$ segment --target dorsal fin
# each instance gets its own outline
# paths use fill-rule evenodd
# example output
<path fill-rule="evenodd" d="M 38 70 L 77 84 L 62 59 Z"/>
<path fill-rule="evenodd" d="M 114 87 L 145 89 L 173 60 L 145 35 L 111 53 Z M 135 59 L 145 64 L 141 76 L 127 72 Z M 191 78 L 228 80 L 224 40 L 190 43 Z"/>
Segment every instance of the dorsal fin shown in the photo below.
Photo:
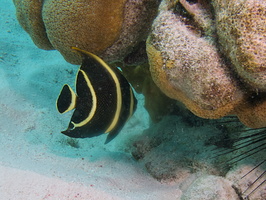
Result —
<path fill-rule="evenodd" d="M 65 113 L 75 108 L 76 104 L 76 95 L 69 85 L 65 84 L 62 89 L 59 95 L 56 103 L 57 109 L 60 113 Z"/>
<path fill-rule="evenodd" d="M 76 47 L 71 47 L 71 49 L 79 54 L 84 57 L 87 57 L 88 56 L 94 59 L 95 60 L 97 60 L 99 62 L 98 60 L 101 60 L 101 58 L 100 58 L 94 54 L 89 52 L 85 50 L 80 49 Z"/>

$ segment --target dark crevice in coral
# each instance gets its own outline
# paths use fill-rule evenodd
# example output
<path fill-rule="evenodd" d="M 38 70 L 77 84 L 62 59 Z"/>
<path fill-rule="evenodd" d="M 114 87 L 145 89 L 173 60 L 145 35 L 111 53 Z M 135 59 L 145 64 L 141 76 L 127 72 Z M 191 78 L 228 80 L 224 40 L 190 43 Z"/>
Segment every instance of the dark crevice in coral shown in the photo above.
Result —
<path fill-rule="evenodd" d="M 144 63 L 147 62 L 148 59 L 146 51 L 146 43 L 145 41 L 141 41 L 124 59 L 123 61 L 125 64 L 126 65 L 139 65 Z"/>
<path fill-rule="evenodd" d="M 177 15 L 186 26 L 188 29 L 194 32 L 202 37 L 204 35 L 204 31 L 201 27 L 194 19 L 194 18 L 193 14 L 192 14 L 186 10 L 186 8 L 181 4 L 183 3 L 177 2 L 177 4 L 175 6 L 174 11 L 173 11 L 175 15 Z"/>
<path fill-rule="evenodd" d="M 188 12 L 180 2 L 178 2 L 175 7 L 174 12 L 176 14 L 182 17 L 183 22 L 185 22 L 187 24 L 193 24 L 194 20 L 193 21 L 193 16 Z"/>
<path fill-rule="evenodd" d="M 211 0 L 189 0 L 183 1 L 185 0 L 181 1 L 178 1 L 175 6 L 173 11 L 176 16 L 186 25 L 187 29 L 188 29 L 194 32 L 200 36 L 200 37 L 204 37 L 208 40 L 212 41 L 217 42 L 217 37 L 215 25 L 215 11 L 213 6 L 211 2 Z M 198 19 L 203 18 L 200 20 Z M 207 24 L 210 23 L 209 25 Z"/>
<path fill-rule="evenodd" d="M 253 94 L 252 92 L 247 100 L 247 102 L 251 104 L 252 105 L 254 105 L 262 103 L 266 100 L 266 92 L 253 92 Z"/>
<path fill-rule="evenodd" d="M 162 0 L 157 0 L 157 3 L 160 4 Z"/>
<path fill-rule="evenodd" d="M 212 2 L 211 4 L 211 0 L 205 0 L 203 4 L 202 4 L 205 9 L 208 10 L 209 14 L 210 13 L 209 17 L 210 15 L 211 20 L 215 20 L 216 16 L 215 18 L 215 12 Z"/>
<path fill-rule="evenodd" d="M 187 2 L 191 4 L 195 4 L 198 3 L 198 0 L 186 0 Z"/>
<path fill-rule="evenodd" d="M 213 5 L 210 0 L 208 0 L 205 5 L 206 5 L 208 10 L 210 14 L 211 15 L 209 15 L 212 21 L 213 21 L 212 28 L 212 41 L 214 41 L 217 45 L 218 43 L 218 37 L 216 23 L 215 24 L 216 20 L 216 15 L 215 10 L 213 6 Z"/>

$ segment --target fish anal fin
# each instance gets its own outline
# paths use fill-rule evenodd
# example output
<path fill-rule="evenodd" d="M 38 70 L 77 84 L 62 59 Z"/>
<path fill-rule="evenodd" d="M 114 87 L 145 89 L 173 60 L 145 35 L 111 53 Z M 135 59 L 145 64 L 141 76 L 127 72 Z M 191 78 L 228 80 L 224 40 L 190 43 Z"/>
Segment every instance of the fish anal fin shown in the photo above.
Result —
<path fill-rule="evenodd" d="M 107 144 L 115 138 L 119 133 L 123 127 L 124 126 L 120 126 L 122 127 L 116 128 L 113 130 L 108 133 L 110 134 L 108 134 L 104 144 Z"/>

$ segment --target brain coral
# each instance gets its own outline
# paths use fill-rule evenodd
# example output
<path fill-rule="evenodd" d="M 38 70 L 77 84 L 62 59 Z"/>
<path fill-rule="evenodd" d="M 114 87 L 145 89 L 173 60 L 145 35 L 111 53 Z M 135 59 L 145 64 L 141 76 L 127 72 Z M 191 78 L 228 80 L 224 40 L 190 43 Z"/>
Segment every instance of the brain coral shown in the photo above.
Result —
<path fill-rule="evenodd" d="M 215 0 L 213 3 L 215 11 L 217 33 L 219 37 L 219 44 L 221 44 L 223 52 L 231 61 L 239 76 L 254 89 L 262 91 L 266 91 L 266 24 L 266 1 L 256 0 L 240 0 L 236 1 L 226 0 Z"/>
<path fill-rule="evenodd" d="M 151 33 L 147 42 L 147 48 L 150 64 L 151 72 L 155 82 L 169 97 L 182 101 L 192 112 L 199 116 L 206 118 L 219 118 L 230 113 L 233 109 L 242 99 L 243 95 L 232 75 L 228 67 L 224 64 L 212 42 L 204 38 L 198 33 L 190 28 L 182 18 L 181 16 L 175 13 L 180 8 L 161 6 L 160 12 L 153 24 Z"/>
<path fill-rule="evenodd" d="M 149 26 L 156 13 L 158 5 L 157 0 L 118 0 L 114 1 L 108 0 L 74 0 L 70 1 L 66 0 L 48 0 L 44 1 L 34 0 L 13 0 L 16 7 L 17 17 L 21 25 L 30 35 L 35 44 L 40 48 L 49 49 L 57 49 L 64 57 L 67 61 L 76 64 L 81 62 L 79 56 L 72 52 L 70 47 L 75 46 L 94 53 L 101 56 L 106 60 L 110 61 L 123 59 L 140 41 L 144 40 L 148 33 L 148 29 L 143 27 Z"/>
<path fill-rule="evenodd" d="M 46 33 L 44 24 L 42 20 L 42 1 L 34 0 L 22 0 L 24 1 L 18 0 L 13 0 L 14 3 L 17 11 L 16 14 L 17 14 L 17 18 L 21 25 L 24 29 L 31 37 L 36 46 L 40 48 L 48 50 L 50 49 L 54 49 L 49 40 Z"/>
<path fill-rule="evenodd" d="M 170 97 L 184 103 L 188 109 L 198 116 L 205 118 L 218 118 L 235 113 L 245 125 L 255 128 L 266 126 L 266 114 L 265 116 L 266 104 L 265 92 L 266 86 L 265 62 L 266 46 L 266 18 L 265 1 L 245 0 L 236 1 L 218 0 L 213 0 L 211 5 L 208 1 L 165 0 L 160 3 L 159 13 L 152 25 L 152 29 L 147 41 L 147 50 L 150 66 L 151 74 L 155 82 L 164 93 Z"/>

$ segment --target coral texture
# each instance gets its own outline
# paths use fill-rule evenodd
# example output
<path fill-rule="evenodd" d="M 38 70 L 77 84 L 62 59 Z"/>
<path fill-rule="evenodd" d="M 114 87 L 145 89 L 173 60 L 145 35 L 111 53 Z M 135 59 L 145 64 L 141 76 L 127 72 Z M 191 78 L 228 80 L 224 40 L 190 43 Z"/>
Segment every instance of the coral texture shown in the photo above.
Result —
<path fill-rule="evenodd" d="M 30 1 L 14 0 L 17 12 L 18 19 L 23 28 L 28 32 L 36 45 L 41 48 L 48 49 L 57 49 L 64 57 L 67 61 L 76 64 L 80 64 L 81 58 L 75 53 L 71 51 L 70 47 L 74 46 L 96 54 L 101 56 L 106 60 L 110 61 L 117 60 L 122 60 L 139 42 L 144 40 L 148 33 L 148 29 L 143 27 L 149 27 L 157 11 L 158 3 L 156 0 L 119 0 L 115 1 L 89 0 L 75 0 L 71 1 L 65 0 Z"/>
<path fill-rule="evenodd" d="M 159 13 L 152 25 L 152 29 L 147 41 L 147 50 L 151 74 L 155 82 L 164 93 L 171 98 L 181 101 L 190 110 L 198 116 L 205 118 L 219 118 L 227 115 L 236 114 L 243 123 L 250 127 L 257 128 L 266 126 L 265 108 L 266 76 L 265 70 L 266 48 L 266 15 L 265 2 L 253 0 L 238 1 L 214 0 L 211 5 L 208 1 L 165 0 L 160 3 Z"/>
<path fill-rule="evenodd" d="M 193 183 L 183 195 L 182 194 L 181 200 L 192 200 L 190 199 L 199 200 L 203 200 L 201 199 L 208 200 L 213 200 L 211 199 L 219 200 L 223 200 L 227 199 L 234 200 L 238 200 L 239 198 L 235 191 L 234 190 L 231 186 L 229 181 L 224 179 L 225 178 L 209 175 L 204 175 L 195 180 Z"/>
<path fill-rule="evenodd" d="M 235 167 L 230 171 L 226 174 L 226 179 L 227 179 L 233 183 L 235 188 L 238 188 L 238 191 L 242 193 L 244 197 L 247 195 L 258 186 L 261 182 L 261 180 L 257 180 L 259 181 L 254 185 L 250 184 L 255 180 L 259 178 L 259 175 L 263 174 L 264 170 L 265 169 L 259 168 L 255 168 L 254 170 L 254 166 L 259 163 L 257 163 L 253 164 L 251 160 L 249 164 L 245 163 L 241 165 L 239 165 Z M 261 188 L 256 189 L 253 193 L 249 195 L 249 198 L 243 198 L 243 199 L 256 200 L 263 200 L 266 198 L 266 194 L 265 187 L 263 190 L 263 186 L 262 184 Z M 248 173 L 252 170 L 253 173 Z M 248 187 L 252 186 L 251 187 L 251 188 Z"/>
<path fill-rule="evenodd" d="M 235 111 L 237 115 L 241 122 L 242 122 L 249 127 L 254 128 L 258 128 L 265 127 L 266 125 L 266 100 L 265 93 L 263 97 L 263 95 L 257 96 L 256 95 L 254 100 L 254 96 L 249 99 L 236 108 Z"/>
<path fill-rule="evenodd" d="M 240 0 L 236 1 L 224 0 L 214 0 L 213 3 L 216 15 L 215 14 L 216 21 L 217 33 L 219 37 L 219 44 L 221 44 L 224 53 L 231 61 L 235 70 L 236 70 L 239 76 L 248 84 L 253 88 L 262 91 L 266 91 L 266 25 L 265 27 L 266 19 L 266 1 L 254 0 Z"/>
<path fill-rule="evenodd" d="M 36 0 L 22 0 L 24 1 L 18 0 L 12 0 L 15 5 L 17 18 L 21 25 L 24 29 L 31 37 L 36 46 L 40 48 L 48 50 L 53 49 L 54 49 L 49 40 L 46 33 L 44 24 L 42 20 L 42 1 Z"/>
<path fill-rule="evenodd" d="M 236 82 L 233 78 L 228 68 L 221 59 L 214 45 L 209 41 L 203 38 L 196 32 L 190 29 L 183 20 L 181 16 L 175 13 L 173 9 L 161 10 L 154 22 L 152 27 L 152 31 L 147 42 L 147 48 L 150 64 L 151 72 L 155 82 L 169 97 L 182 101 L 192 112 L 199 116 L 206 118 L 219 118 L 230 113 L 233 109 L 242 99 L 243 95 Z"/>

